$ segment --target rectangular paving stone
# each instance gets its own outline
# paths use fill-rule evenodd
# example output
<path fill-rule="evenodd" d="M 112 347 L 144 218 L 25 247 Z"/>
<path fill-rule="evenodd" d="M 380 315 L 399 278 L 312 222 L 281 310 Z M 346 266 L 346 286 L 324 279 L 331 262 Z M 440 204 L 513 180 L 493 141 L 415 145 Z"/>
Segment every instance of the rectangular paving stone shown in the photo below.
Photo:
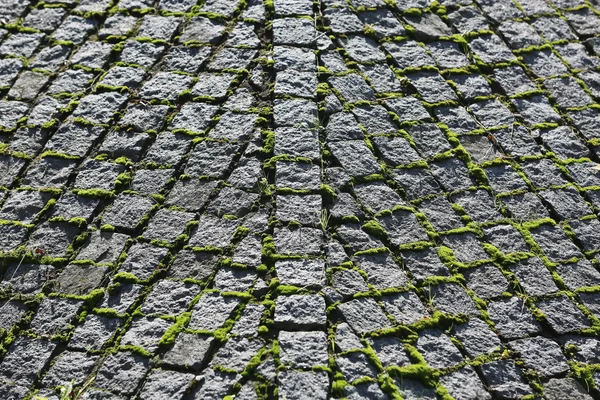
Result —
<path fill-rule="evenodd" d="M 286 329 L 307 330 L 324 327 L 327 319 L 325 313 L 325 301 L 323 297 L 319 295 L 291 295 L 287 296 L 279 296 L 276 301 L 274 323 L 280 327 L 286 327 Z"/>
<path fill-rule="evenodd" d="M 11 383 L 28 387 L 35 382 L 37 375 L 41 371 L 53 352 L 57 344 L 48 340 L 28 337 L 18 337 L 9 348 L 7 353 L 0 365 L 0 378 L 6 384 Z"/>
<path fill-rule="evenodd" d="M 334 156 L 345 170 L 352 176 L 364 176 L 376 173 L 380 171 L 379 167 L 374 157 L 371 152 L 363 141 L 341 141 L 339 142 L 332 142 L 328 144 Z"/>
<path fill-rule="evenodd" d="M 149 279 L 156 271 L 160 269 L 159 265 L 168 252 L 168 249 L 154 246 L 150 244 L 142 243 L 136 243 L 131 246 L 127 252 L 127 257 L 121 266 L 119 270 L 133 275 L 142 280 Z"/>
<path fill-rule="evenodd" d="M 499 335 L 510 340 L 525 337 L 542 331 L 540 324 L 536 321 L 531 313 L 520 298 L 516 297 L 489 302 L 487 309 L 491 319 L 494 323 Z"/>
<path fill-rule="evenodd" d="M 360 335 L 379 329 L 389 328 L 392 325 L 377 303 L 371 298 L 360 298 L 338 305 L 338 308 L 346 321 L 356 333 Z"/>

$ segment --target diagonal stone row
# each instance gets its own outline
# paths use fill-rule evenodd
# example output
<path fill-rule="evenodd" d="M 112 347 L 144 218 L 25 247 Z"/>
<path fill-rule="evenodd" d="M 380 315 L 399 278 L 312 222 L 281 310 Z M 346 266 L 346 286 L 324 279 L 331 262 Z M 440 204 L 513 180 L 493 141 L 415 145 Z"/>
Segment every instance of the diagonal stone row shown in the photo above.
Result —
<path fill-rule="evenodd" d="M 319 0 L 4 0 L 0 7 L 0 397 L 4 399 L 60 399 L 61 391 L 80 399 L 418 399 L 600 399 L 600 274 L 599 270 L 600 144 L 600 4 L 595 0 Z"/>

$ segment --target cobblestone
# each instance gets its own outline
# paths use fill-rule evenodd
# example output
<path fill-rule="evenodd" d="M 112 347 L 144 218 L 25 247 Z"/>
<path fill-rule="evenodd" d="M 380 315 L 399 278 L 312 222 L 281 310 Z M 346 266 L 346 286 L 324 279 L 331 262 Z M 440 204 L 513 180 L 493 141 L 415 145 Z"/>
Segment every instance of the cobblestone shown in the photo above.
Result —
<path fill-rule="evenodd" d="M 0 6 L 0 312 L 0 397 L 9 399 L 60 398 L 55 388 L 73 383 L 84 399 L 316 398 L 387 399 L 598 398 L 598 362 L 595 318 L 600 317 L 598 215 L 600 204 L 598 165 L 600 74 L 597 2 L 566 0 L 491 1 L 361 0 L 234 0 L 118 0 L 62 0 L 53 3 L 11 0 Z"/>

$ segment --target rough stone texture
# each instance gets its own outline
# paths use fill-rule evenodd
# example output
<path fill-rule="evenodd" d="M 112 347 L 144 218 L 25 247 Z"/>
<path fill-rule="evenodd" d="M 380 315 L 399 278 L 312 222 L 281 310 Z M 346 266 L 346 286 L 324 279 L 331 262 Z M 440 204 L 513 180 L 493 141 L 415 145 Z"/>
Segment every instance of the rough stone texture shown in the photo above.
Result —
<path fill-rule="evenodd" d="M 389 327 L 391 324 L 381 309 L 373 299 L 364 298 L 349 301 L 340 305 L 339 308 L 344 318 L 356 333 L 361 334 L 375 330 Z"/>
<path fill-rule="evenodd" d="M 422 331 L 417 342 L 417 349 L 431 368 L 446 368 L 457 364 L 462 361 L 462 357 L 460 353 L 448 337 L 438 330 L 427 330 L 423 332 Z"/>
<path fill-rule="evenodd" d="M 277 325 L 281 327 L 285 327 L 293 329 L 301 329 L 320 328 L 324 327 L 326 321 L 325 308 L 325 301 L 323 297 L 319 295 L 292 295 L 288 296 L 281 296 L 277 298 L 275 309 L 275 316 L 274 320 Z"/>
<path fill-rule="evenodd" d="M 174 347 L 165 354 L 161 362 L 168 366 L 187 366 L 194 369 L 198 369 L 204 364 L 208 352 L 213 342 L 213 337 L 207 337 L 194 334 L 182 333 L 176 338 Z"/>
<path fill-rule="evenodd" d="M 529 334 L 537 333 L 541 331 L 541 327 L 521 299 L 514 297 L 505 300 L 500 300 L 492 302 L 488 305 L 488 310 L 491 319 L 494 323 L 500 335 L 509 339 L 513 339 L 523 337 Z"/>
<path fill-rule="evenodd" d="M 46 298 L 41 304 L 35 316 L 30 323 L 30 329 L 38 334 L 50 337 L 65 330 L 77 314 L 82 304 L 80 301 L 60 298 Z"/>
<path fill-rule="evenodd" d="M 0 370 L 0 378 L 5 385 L 10 382 L 14 384 L 26 387 L 35 382 L 37 373 L 41 371 L 56 346 L 56 343 L 43 339 L 38 339 L 27 337 L 20 337 L 13 342 L 3 360 Z"/>
<path fill-rule="evenodd" d="M 541 376 L 549 377 L 563 373 L 569 369 L 566 359 L 562 353 L 559 345 L 551 340 L 543 337 L 522 339 L 511 342 L 510 346 L 518 353 L 528 367 L 533 369 L 538 372 Z"/>
<path fill-rule="evenodd" d="M 502 346 L 500 340 L 485 322 L 477 318 L 472 318 L 467 323 L 455 326 L 454 331 L 456 337 L 461 343 L 469 356 L 474 357 L 494 351 Z"/>
<path fill-rule="evenodd" d="M 102 316 L 92 315 L 88 315 L 84 323 L 80 325 L 76 328 L 72 337 L 68 344 L 70 348 L 77 349 L 86 350 L 90 349 L 99 350 L 105 343 L 120 325 L 120 320 Z"/>
<path fill-rule="evenodd" d="M 142 380 L 150 367 L 148 359 L 134 353 L 126 352 L 119 352 L 108 357 L 100 368 L 96 377 L 95 386 L 125 395 L 130 395 L 135 392 L 138 385 Z"/>
<path fill-rule="evenodd" d="M 477 400 L 482 399 L 492 399 L 492 397 L 485 389 L 482 383 L 474 370 L 471 366 L 466 366 L 450 374 L 441 377 L 440 381 L 446 388 L 450 394 L 452 396 L 456 398 Z"/>
<path fill-rule="evenodd" d="M 511 398 L 520 397 L 532 394 L 532 390 L 522 377 L 522 373 L 519 367 L 515 365 L 514 360 L 501 360 L 488 363 L 481 366 L 481 370 L 485 381 L 490 388 L 492 393 L 500 398 Z"/>
<path fill-rule="evenodd" d="M 557 400 L 568 397 L 578 400 L 591 400 L 592 398 L 586 391 L 586 390 L 581 383 L 572 378 L 564 378 L 562 379 L 550 379 L 548 383 L 545 386 L 545 397 L 549 400 Z"/>
<path fill-rule="evenodd" d="M 98 359 L 98 356 L 89 356 L 82 352 L 75 352 L 65 351 L 59 355 L 54 363 L 42 380 L 42 384 L 49 387 L 56 387 L 71 382 L 75 385 L 82 385 Z"/>
<path fill-rule="evenodd" d="M 327 365 L 328 361 L 326 335 L 322 332 L 293 332 L 281 331 L 278 337 L 278 341 L 281 349 L 280 357 L 282 364 L 294 368 L 298 368 L 309 369 L 321 365 Z"/>
<path fill-rule="evenodd" d="M 37 395 L 57 400 L 57 384 L 95 382 L 81 397 L 88 400 L 249 398 L 279 398 L 430 399 L 447 395 L 459 399 L 520 398 L 589 398 L 577 363 L 600 364 L 592 316 L 600 317 L 598 234 L 600 127 L 600 43 L 596 0 L 479 0 L 474 3 L 464 0 L 321 0 L 203 0 L 56 0 L 48 4 L 26 0 L 5 0 L 0 6 L 0 214 L 0 347 L 7 352 L 0 361 L 0 399 L 23 399 Z M 400 377 L 389 367 L 410 367 L 420 351 L 428 365 L 441 370 L 430 379 Z M 399 391 L 390 394 L 389 378 Z"/>
<path fill-rule="evenodd" d="M 146 378 L 144 385 L 141 390 L 139 397 L 143 399 L 177 398 L 181 398 L 186 392 L 190 383 L 194 381 L 195 377 L 192 373 L 182 373 L 173 371 L 154 369 L 150 373 Z"/>
<path fill-rule="evenodd" d="M 190 328 L 200 330 L 208 330 L 213 331 L 221 327 L 221 326 L 229 317 L 234 308 L 238 305 L 238 301 L 234 298 L 220 296 L 216 294 L 209 293 L 202 296 L 199 301 L 195 306 L 189 326 Z"/>
<path fill-rule="evenodd" d="M 280 385 L 282 396 L 289 399 L 304 399 L 306 393 L 310 393 L 310 397 L 314 399 L 324 400 L 328 398 L 329 384 L 329 379 L 327 373 L 323 372 L 317 372 L 309 371 L 305 372 L 293 371 L 282 371 L 278 376 L 278 381 Z"/>
<path fill-rule="evenodd" d="M 585 316 L 566 296 L 562 295 L 563 296 L 540 301 L 536 305 L 545 315 L 553 330 L 562 335 L 569 332 L 575 331 L 589 327 L 591 323 Z"/>

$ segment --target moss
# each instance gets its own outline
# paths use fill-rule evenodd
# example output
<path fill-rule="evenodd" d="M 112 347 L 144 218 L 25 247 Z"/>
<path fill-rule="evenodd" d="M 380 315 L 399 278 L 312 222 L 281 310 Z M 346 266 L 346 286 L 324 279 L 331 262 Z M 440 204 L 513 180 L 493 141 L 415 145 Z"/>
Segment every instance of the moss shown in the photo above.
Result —
<path fill-rule="evenodd" d="M 384 239 L 388 236 L 386 232 L 383 228 L 377 221 L 373 220 L 370 220 L 363 224 L 362 229 L 366 232 L 373 235 L 373 236 Z"/>
<path fill-rule="evenodd" d="M 267 335 L 269 333 L 269 329 L 268 327 L 264 325 L 260 325 L 258 329 L 258 333 L 262 335 Z"/>
<path fill-rule="evenodd" d="M 52 129 L 58 126 L 59 124 L 59 120 L 55 118 L 41 125 L 41 128 L 44 129 Z"/>
<path fill-rule="evenodd" d="M 152 357 L 152 353 L 151 353 L 145 349 L 139 346 L 129 345 L 122 345 L 118 347 L 121 349 L 119 350 L 133 352 L 148 358 Z"/>
<path fill-rule="evenodd" d="M 373 255 L 385 253 L 389 253 L 390 252 L 388 248 L 386 247 L 378 247 L 380 248 L 375 248 L 356 252 L 355 251 L 354 256 L 367 255 Z"/>
<path fill-rule="evenodd" d="M 113 276 L 113 281 L 117 282 L 134 283 L 139 283 L 140 280 L 134 275 L 130 273 L 122 271 L 119 272 Z"/>
<path fill-rule="evenodd" d="M 445 246 L 441 246 L 436 249 L 439 257 L 442 262 L 446 264 L 451 264 L 456 263 L 456 258 L 453 251 L 449 247 Z"/>
<path fill-rule="evenodd" d="M 175 340 L 177 336 L 185 327 L 188 323 L 191 318 L 191 312 L 185 312 L 176 318 L 176 323 L 171 326 L 167 330 L 161 338 L 159 342 L 159 346 L 168 346 L 174 344 Z"/>
<path fill-rule="evenodd" d="M 268 235 L 263 238 L 262 256 L 267 259 L 274 259 L 276 255 L 276 250 L 273 237 L 270 235 Z"/>
<path fill-rule="evenodd" d="M 422 15 L 422 10 L 418 8 L 410 8 L 405 10 L 401 13 L 405 16 L 407 16 L 418 17 Z"/>
<path fill-rule="evenodd" d="M 344 223 L 360 223 L 360 220 L 357 216 L 353 215 L 348 215 L 350 216 L 345 216 L 341 218 L 341 222 Z"/>
<path fill-rule="evenodd" d="M 70 160 L 79 160 L 80 156 L 69 155 L 49 150 L 47 150 L 40 155 L 41 158 L 49 157 L 65 159 Z"/>
<path fill-rule="evenodd" d="M 116 196 L 114 192 L 98 189 L 73 189 L 73 193 L 74 193 L 80 196 L 87 197 L 105 199 L 112 199 Z"/>
<path fill-rule="evenodd" d="M 116 91 L 122 93 L 127 93 L 131 90 L 128 87 L 124 86 L 115 86 L 103 84 L 99 84 L 95 86 L 97 91 L 103 90 L 110 91 Z"/>
<path fill-rule="evenodd" d="M 329 198 L 333 200 L 333 199 L 337 198 L 337 194 L 335 190 L 330 186 L 325 184 L 321 184 L 320 191 L 322 196 Z"/>
<path fill-rule="evenodd" d="M 334 397 L 338 397 L 340 398 L 344 396 L 345 392 L 345 388 L 346 386 L 350 386 L 341 373 L 337 372 L 334 376 L 334 378 L 332 384 L 331 389 L 333 396 Z"/>
<path fill-rule="evenodd" d="M 100 289 L 95 289 L 86 295 L 62 294 L 58 297 L 84 301 L 85 306 L 90 307 L 96 304 L 101 300 L 104 295 L 105 290 L 102 288 L 98 288 Z"/>

